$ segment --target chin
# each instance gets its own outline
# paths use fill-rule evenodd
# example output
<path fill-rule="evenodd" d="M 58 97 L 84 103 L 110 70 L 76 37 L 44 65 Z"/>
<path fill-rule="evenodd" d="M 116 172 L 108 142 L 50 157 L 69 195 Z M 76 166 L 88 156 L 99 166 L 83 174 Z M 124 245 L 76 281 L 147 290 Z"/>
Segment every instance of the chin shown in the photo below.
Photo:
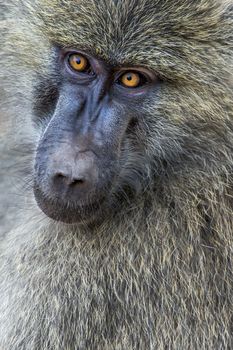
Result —
<path fill-rule="evenodd" d="M 43 212 L 47 216 L 55 221 L 64 223 L 69 224 L 76 224 L 81 225 L 85 224 L 88 225 L 93 223 L 98 222 L 104 217 L 104 213 L 105 201 L 103 198 L 89 203 L 84 205 L 65 203 L 61 200 L 57 199 L 56 200 L 52 200 L 48 198 L 38 189 L 34 189 L 34 195 L 38 206 Z"/>

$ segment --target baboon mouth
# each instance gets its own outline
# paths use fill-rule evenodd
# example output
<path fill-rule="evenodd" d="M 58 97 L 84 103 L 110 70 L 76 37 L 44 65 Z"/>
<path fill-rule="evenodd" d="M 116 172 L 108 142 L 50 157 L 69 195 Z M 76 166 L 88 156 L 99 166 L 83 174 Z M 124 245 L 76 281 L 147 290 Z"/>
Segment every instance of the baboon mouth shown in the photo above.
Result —
<path fill-rule="evenodd" d="M 56 200 L 52 200 L 46 197 L 42 191 L 36 187 L 34 187 L 34 194 L 37 204 L 44 214 L 54 220 L 59 222 L 63 222 L 69 224 L 75 224 L 73 223 L 81 224 L 90 223 L 96 220 L 97 216 L 99 219 L 102 215 L 104 203 L 104 198 L 99 199 L 85 204 L 80 205 L 76 205 L 73 203 L 63 203 L 63 201 Z"/>

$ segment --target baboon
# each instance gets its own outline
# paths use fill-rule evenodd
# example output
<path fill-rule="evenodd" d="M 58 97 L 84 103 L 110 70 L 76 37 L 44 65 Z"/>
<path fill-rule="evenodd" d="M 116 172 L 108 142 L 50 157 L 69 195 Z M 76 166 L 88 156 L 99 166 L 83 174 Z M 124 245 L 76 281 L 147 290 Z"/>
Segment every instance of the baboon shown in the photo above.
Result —
<path fill-rule="evenodd" d="M 0 350 L 133 350 L 233 349 L 233 256 L 232 183 L 233 149 L 233 8 L 231 1 L 212 0 L 68 0 L 0 1 L 2 10 L 0 71 L 1 83 L 1 133 L 1 190 L 0 297 Z"/>

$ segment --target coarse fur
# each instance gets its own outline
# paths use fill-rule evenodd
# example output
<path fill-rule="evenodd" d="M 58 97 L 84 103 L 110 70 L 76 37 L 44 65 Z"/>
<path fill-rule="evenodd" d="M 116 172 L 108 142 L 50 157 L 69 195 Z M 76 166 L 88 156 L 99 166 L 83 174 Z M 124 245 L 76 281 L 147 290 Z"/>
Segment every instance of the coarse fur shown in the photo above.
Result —
<path fill-rule="evenodd" d="M 66 0 L 20 0 L 0 4 L 5 13 L 1 27 L 0 79 L 4 93 L 1 98 L 1 123 L 10 122 L 14 137 L 2 128 L 1 137 L 5 144 L 13 143 L 20 151 L 1 158 L 1 204 L 9 196 L 9 176 L 13 182 L 23 177 L 25 194 L 17 184 L 15 199 L 10 198 L 14 216 L 21 207 L 21 219 L 14 221 L 14 227 L 11 231 L 12 221 L 2 219 L 0 254 L 0 350 L 104 350 L 233 349 L 233 343 L 233 183 L 232 178 L 233 150 L 233 8 L 230 1 L 184 0 Z M 145 66 L 157 73 L 162 81 L 155 98 L 146 100 L 141 107 L 141 120 L 136 130 L 130 132 L 125 141 L 128 146 L 128 157 L 119 179 L 117 190 L 125 195 L 116 213 L 111 213 L 97 226 L 67 225 L 50 220 L 37 208 L 32 194 L 31 181 L 35 151 L 41 131 L 30 122 L 36 118 L 35 102 L 45 106 L 60 82 L 51 65 L 55 47 L 75 47 L 84 49 L 112 64 Z M 21 163 L 20 173 L 10 176 L 9 161 L 16 160 L 15 169 Z M 123 190 L 125 181 L 134 189 L 134 195 L 129 197 Z"/>

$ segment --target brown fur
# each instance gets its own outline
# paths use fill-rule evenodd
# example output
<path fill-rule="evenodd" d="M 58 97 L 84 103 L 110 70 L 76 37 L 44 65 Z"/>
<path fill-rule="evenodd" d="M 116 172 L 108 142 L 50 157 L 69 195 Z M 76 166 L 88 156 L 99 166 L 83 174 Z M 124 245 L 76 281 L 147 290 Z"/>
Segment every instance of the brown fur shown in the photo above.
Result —
<path fill-rule="evenodd" d="M 125 199 L 116 216 L 109 215 L 98 228 L 80 227 L 53 222 L 44 216 L 34 203 L 29 181 L 26 208 L 12 231 L 6 229 L 5 222 L 3 232 L 9 231 L 1 242 L 0 287 L 0 350 L 57 350 L 208 349 L 233 349 L 233 343 L 233 205 L 232 201 L 233 131 L 233 9 L 230 2 L 199 0 L 195 1 L 107 0 L 74 1 L 46 0 L 31 1 L 23 0 L 21 12 L 17 1 L 10 1 L 6 12 L 4 36 L 2 34 L 0 75 L 6 96 L 1 103 L 2 115 L 14 121 L 12 128 L 17 128 L 16 139 L 19 145 L 26 142 L 25 155 L 17 157 L 17 163 L 26 164 L 31 169 L 39 130 L 34 130 L 30 122 L 35 78 L 44 81 L 49 73 L 51 51 L 54 45 L 82 48 L 116 65 L 143 65 L 157 72 L 163 80 L 159 93 L 159 99 L 146 101 L 142 107 L 142 120 L 132 143 L 131 158 L 120 176 L 131 177 L 133 173 L 145 185 L 130 202 Z M 147 178 L 140 178 L 135 160 L 148 169 Z M 10 176 L 2 177 L 2 183 Z M 5 188 L 5 198 L 9 188 Z"/>

